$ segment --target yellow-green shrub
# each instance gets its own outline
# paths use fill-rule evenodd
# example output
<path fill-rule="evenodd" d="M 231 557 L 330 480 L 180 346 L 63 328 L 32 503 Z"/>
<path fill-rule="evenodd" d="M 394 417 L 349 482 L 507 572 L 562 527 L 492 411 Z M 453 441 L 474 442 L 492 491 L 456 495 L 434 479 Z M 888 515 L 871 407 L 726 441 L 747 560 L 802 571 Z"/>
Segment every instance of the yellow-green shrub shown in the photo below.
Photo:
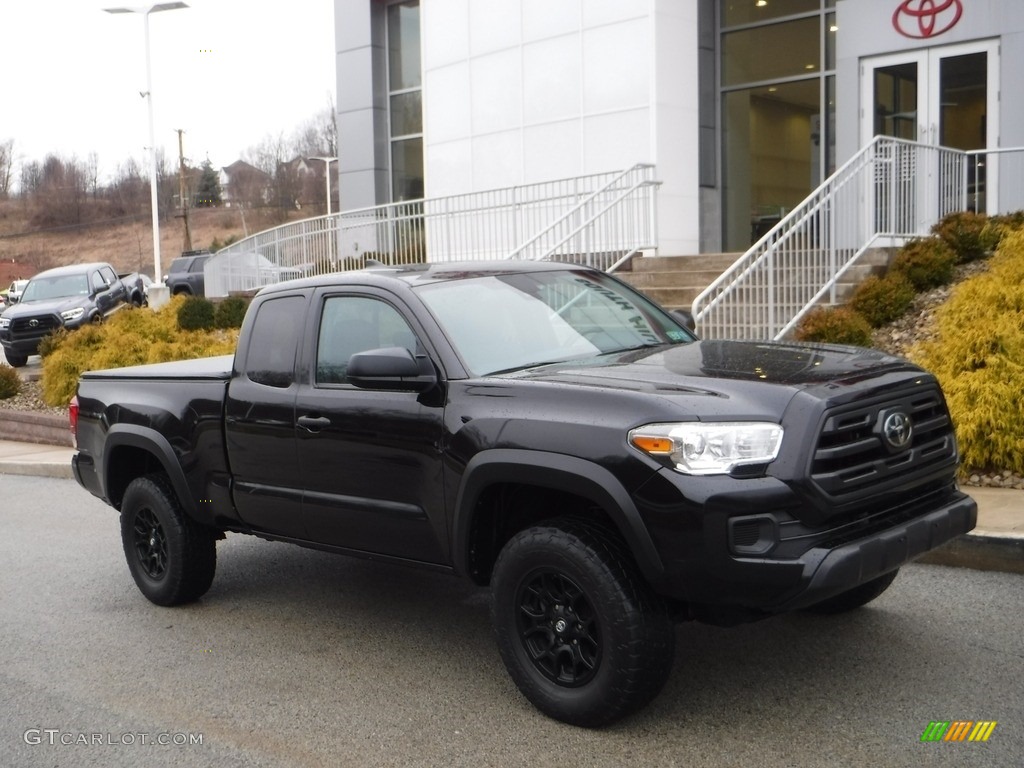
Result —
<path fill-rule="evenodd" d="M 883 277 L 873 275 L 864 280 L 856 289 L 849 303 L 850 307 L 863 316 L 872 327 L 880 327 L 902 316 L 910 306 L 916 294 L 914 287 L 904 275 L 896 272 L 891 272 Z"/>
<path fill-rule="evenodd" d="M 801 341 L 855 345 L 867 347 L 872 344 L 871 327 L 862 315 L 847 307 L 819 307 L 810 311 L 799 323 L 795 332 L 796 339 Z"/>
<path fill-rule="evenodd" d="M 7 399 L 15 396 L 21 391 L 21 380 L 19 375 L 13 367 L 6 366 L 0 366 L 0 399 Z"/>
<path fill-rule="evenodd" d="M 118 312 L 105 323 L 88 325 L 70 334 L 43 359 L 42 394 L 46 403 L 57 407 L 66 405 L 75 392 L 79 376 L 85 371 L 120 367 L 233 353 L 237 339 L 237 330 L 197 331 L 179 331 L 176 317 L 185 297 L 176 297 L 156 313 L 146 308 L 128 309 Z"/>
<path fill-rule="evenodd" d="M 936 374 L 944 389 L 955 424 L 965 467 L 976 469 L 1007 469 L 1024 473 L 1024 297 L 1024 232 L 1015 232 L 1006 236 L 997 255 L 991 259 L 989 270 L 959 285 L 951 298 L 937 313 L 938 334 L 935 340 L 911 350 L 910 357 Z"/>
<path fill-rule="evenodd" d="M 956 254 L 944 241 L 937 237 L 913 240 L 902 247 L 891 264 L 890 272 L 904 275 L 914 287 L 916 291 L 922 292 L 947 284 L 952 280 L 957 260 Z"/>

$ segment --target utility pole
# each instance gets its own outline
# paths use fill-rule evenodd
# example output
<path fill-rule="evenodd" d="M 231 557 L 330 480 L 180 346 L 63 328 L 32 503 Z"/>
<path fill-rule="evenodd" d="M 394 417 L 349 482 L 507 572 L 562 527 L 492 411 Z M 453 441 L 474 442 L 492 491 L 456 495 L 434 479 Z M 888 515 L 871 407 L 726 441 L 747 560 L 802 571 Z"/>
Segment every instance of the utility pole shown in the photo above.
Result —
<path fill-rule="evenodd" d="M 183 129 L 176 129 L 178 134 L 179 146 L 179 196 L 181 207 L 181 215 L 184 221 L 184 226 L 183 251 L 188 251 L 192 250 L 192 243 L 191 239 L 188 215 L 188 204 L 186 196 L 186 169 L 185 160 L 183 152 Z"/>

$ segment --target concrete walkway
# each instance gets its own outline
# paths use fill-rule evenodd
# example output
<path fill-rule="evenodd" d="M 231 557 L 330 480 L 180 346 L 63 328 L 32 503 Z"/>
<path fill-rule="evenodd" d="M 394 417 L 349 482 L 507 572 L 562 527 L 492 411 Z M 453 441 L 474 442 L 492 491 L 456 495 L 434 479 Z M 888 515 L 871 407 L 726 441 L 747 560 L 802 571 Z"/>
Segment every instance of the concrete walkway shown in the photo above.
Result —
<path fill-rule="evenodd" d="M 973 532 L 934 551 L 921 558 L 921 562 L 977 568 L 977 569 L 1024 573 L 1024 491 L 1011 489 L 966 487 L 965 491 L 977 501 L 979 509 L 977 527 Z M 59 478 L 72 478 L 71 459 L 75 452 L 73 448 L 0 440 L 0 473 Z"/>

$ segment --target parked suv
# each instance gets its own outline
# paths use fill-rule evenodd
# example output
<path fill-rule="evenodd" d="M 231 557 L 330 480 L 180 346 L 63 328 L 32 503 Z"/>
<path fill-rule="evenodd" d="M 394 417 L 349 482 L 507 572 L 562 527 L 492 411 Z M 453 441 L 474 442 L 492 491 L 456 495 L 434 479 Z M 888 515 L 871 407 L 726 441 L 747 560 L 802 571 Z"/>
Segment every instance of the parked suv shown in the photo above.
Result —
<path fill-rule="evenodd" d="M 171 263 L 168 274 L 163 277 L 171 296 L 182 294 L 201 296 L 205 296 L 205 288 L 204 265 L 212 253 L 207 250 L 184 251 L 180 257 L 174 259 Z"/>

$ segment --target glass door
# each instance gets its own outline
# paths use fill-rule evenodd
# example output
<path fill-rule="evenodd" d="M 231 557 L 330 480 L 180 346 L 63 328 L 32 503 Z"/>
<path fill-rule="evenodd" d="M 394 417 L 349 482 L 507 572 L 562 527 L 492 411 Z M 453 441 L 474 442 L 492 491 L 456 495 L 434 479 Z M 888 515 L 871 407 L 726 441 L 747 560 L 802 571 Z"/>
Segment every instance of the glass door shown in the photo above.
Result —
<path fill-rule="evenodd" d="M 968 151 L 998 146 L 998 41 L 974 43 L 922 50 L 865 59 L 861 68 L 862 145 L 878 134 L 922 143 Z M 986 188 L 994 190 L 997 170 L 994 162 L 985 163 L 983 157 L 971 159 L 968 165 L 968 192 L 972 208 L 977 201 L 980 211 L 995 205 L 994 194 L 986 200 Z M 909 183 L 922 178 L 922 173 L 932 170 L 911 165 L 903 169 Z"/>

